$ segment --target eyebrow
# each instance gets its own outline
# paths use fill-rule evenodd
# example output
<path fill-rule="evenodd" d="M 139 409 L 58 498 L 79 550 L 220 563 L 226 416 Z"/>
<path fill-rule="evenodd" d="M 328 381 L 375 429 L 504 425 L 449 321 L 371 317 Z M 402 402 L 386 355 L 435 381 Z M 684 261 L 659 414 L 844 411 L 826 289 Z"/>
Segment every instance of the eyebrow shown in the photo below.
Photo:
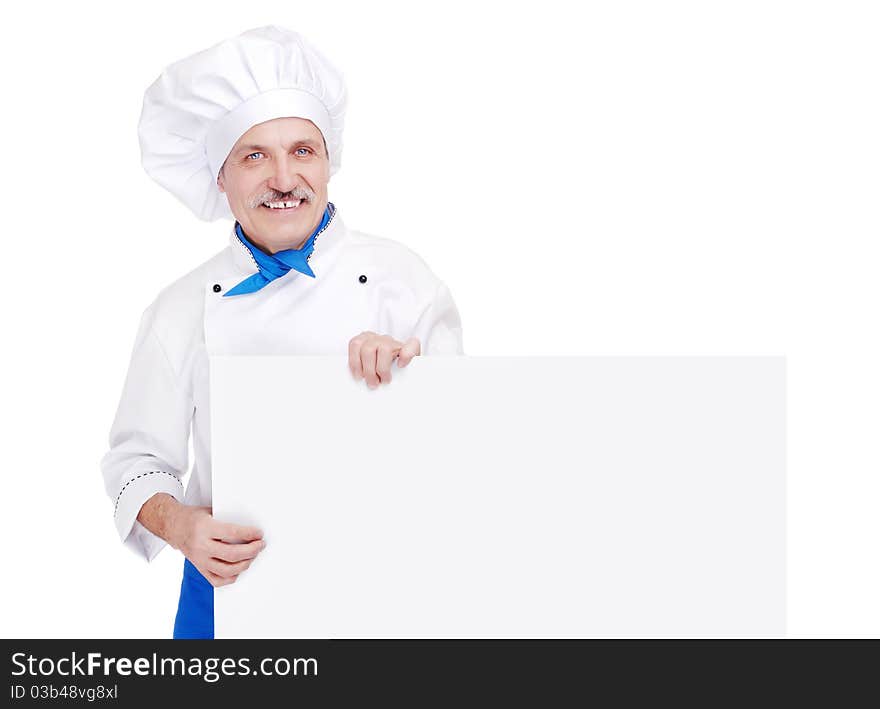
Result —
<path fill-rule="evenodd" d="M 322 145 L 311 139 L 301 139 L 294 142 L 292 147 L 303 145 L 311 147 L 316 151 L 320 151 Z M 268 151 L 268 148 L 257 144 L 249 144 L 240 147 L 236 152 L 239 153 L 246 151 L 249 153 L 255 151 Z"/>

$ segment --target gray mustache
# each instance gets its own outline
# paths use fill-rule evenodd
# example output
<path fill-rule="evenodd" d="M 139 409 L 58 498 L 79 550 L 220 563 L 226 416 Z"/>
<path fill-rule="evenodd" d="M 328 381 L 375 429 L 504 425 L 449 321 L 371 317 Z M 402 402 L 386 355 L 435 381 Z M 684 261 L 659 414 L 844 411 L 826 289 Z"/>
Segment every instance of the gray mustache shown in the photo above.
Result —
<path fill-rule="evenodd" d="M 298 187 L 293 190 L 285 193 L 281 193 L 274 190 L 255 196 L 251 201 L 249 206 L 253 208 L 259 207 L 265 202 L 271 202 L 301 200 L 308 202 L 313 201 L 316 196 L 314 192 L 304 187 Z"/>

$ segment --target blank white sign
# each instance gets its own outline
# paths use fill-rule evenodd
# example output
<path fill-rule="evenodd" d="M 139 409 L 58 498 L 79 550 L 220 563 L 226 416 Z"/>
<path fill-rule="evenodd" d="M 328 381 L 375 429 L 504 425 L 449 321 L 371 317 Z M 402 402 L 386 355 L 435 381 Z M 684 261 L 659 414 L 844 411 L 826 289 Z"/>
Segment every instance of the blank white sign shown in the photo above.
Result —
<path fill-rule="evenodd" d="M 214 516 L 222 520 L 259 525 L 268 546 L 236 583 L 215 591 L 215 637 L 386 638 L 763 637 L 785 635 L 785 367 L 784 358 L 532 358 L 420 357 L 404 370 L 393 369 L 393 382 L 374 391 L 351 379 L 345 357 L 211 357 Z"/>

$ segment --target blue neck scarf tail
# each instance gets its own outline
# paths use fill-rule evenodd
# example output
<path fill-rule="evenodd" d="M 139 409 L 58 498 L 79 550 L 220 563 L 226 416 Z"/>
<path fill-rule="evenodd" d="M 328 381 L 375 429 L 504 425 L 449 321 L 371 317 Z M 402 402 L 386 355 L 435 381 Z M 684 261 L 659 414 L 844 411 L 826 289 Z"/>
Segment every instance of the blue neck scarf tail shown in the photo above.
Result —
<path fill-rule="evenodd" d="M 256 292 L 274 280 L 285 275 L 292 269 L 314 278 L 315 274 L 307 263 L 314 249 L 315 240 L 329 222 L 335 212 L 335 206 L 329 201 L 322 218 L 315 230 L 300 249 L 291 249 L 280 251 L 272 255 L 266 254 L 248 239 L 238 222 L 235 223 L 235 231 L 238 238 L 251 254 L 259 269 L 257 273 L 250 276 L 225 293 L 223 297 Z"/>

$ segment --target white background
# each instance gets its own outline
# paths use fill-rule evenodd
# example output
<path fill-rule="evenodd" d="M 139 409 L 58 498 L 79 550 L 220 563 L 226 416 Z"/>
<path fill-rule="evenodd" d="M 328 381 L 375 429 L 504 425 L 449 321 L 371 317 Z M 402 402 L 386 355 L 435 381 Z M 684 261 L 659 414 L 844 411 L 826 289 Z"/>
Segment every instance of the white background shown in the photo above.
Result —
<path fill-rule="evenodd" d="M 183 559 L 168 549 L 148 566 L 119 543 L 99 468 L 141 312 L 163 287 L 226 245 L 228 223 L 200 223 L 141 171 L 136 131 L 143 92 L 167 64 L 248 28 L 273 23 L 303 32 L 346 73 L 350 94 L 342 169 L 329 188 L 349 226 L 404 242 L 421 254 L 452 290 L 463 317 L 466 353 L 474 355 L 704 354 L 788 356 L 789 632 L 796 636 L 880 636 L 878 541 L 880 362 L 878 251 L 880 23 L 872 2 L 541 2 L 345 3 L 213 2 L 45 3 L 3 9 L 0 32 L 3 241 L 3 486 L 0 509 L 6 545 L 0 633 L 6 636 L 170 636 Z"/>

